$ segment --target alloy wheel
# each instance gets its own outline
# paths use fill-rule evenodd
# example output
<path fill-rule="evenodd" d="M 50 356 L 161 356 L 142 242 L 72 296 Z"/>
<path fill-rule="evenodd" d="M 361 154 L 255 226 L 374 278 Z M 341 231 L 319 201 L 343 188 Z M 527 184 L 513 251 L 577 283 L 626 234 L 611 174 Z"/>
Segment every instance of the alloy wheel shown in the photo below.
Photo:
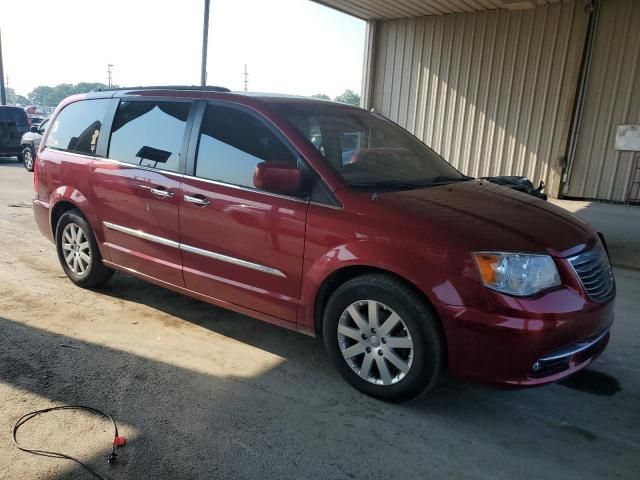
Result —
<path fill-rule="evenodd" d="M 77 275 L 84 275 L 87 271 L 91 262 L 91 253 L 88 239 L 80 226 L 75 223 L 69 223 L 64 228 L 62 236 L 62 250 L 65 262 L 69 269 Z"/>
<path fill-rule="evenodd" d="M 23 153 L 23 157 L 25 166 L 29 171 L 33 168 L 33 164 L 34 158 L 33 160 L 33 155 L 30 148 L 26 148 Z"/>
<path fill-rule="evenodd" d="M 345 360 L 352 370 L 367 382 L 378 385 L 393 385 L 400 381 L 407 375 L 411 368 L 414 356 L 414 345 L 408 329 L 401 317 L 393 310 L 383 303 L 373 300 L 363 300 L 352 303 L 342 314 L 338 323 L 337 336 L 340 349 Z"/>

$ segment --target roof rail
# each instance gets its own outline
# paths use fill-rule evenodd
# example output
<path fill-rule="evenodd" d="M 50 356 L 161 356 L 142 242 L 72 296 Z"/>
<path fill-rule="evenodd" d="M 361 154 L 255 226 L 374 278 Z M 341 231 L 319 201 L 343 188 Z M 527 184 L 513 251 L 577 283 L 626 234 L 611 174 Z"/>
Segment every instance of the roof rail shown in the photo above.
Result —
<path fill-rule="evenodd" d="M 227 93 L 231 92 L 231 90 L 225 87 L 217 86 L 202 86 L 166 85 L 159 86 L 145 86 L 129 87 L 107 88 L 99 88 L 92 91 L 98 92 L 115 91 L 138 90 L 184 90 L 203 91 L 207 91 Z"/>

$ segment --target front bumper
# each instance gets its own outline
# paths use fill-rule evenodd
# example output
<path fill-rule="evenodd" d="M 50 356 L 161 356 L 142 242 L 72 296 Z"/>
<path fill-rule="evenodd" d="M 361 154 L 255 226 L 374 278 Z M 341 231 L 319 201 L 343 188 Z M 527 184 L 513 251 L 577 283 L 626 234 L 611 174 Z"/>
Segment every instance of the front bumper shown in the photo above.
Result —
<path fill-rule="evenodd" d="M 457 306 L 445 305 L 436 305 L 444 326 L 447 342 L 449 372 L 456 377 L 492 384 L 519 386 L 533 386 L 558 381 L 587 366 L 605 349 L 609 339 L 609 330 L 613 320 L 613 300 L 599 304 L 590 303 L 573 290 L 563 289 L 550 293 L 541 299 L 512 302 L 509 309 L 501 308 L 489 312 Z M 550 313 L 555 308 L 562 313 Z"/>

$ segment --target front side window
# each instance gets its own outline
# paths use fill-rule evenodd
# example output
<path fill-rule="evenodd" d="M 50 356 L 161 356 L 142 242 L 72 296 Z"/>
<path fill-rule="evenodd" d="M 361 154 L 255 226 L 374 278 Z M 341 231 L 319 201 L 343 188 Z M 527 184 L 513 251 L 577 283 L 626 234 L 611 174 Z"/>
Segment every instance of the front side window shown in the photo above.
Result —
<path fill-rule="evenodd" d="M 308 103 L 282 103 L 274 104 L 275 108 L 315 146 L 322 156 L 348 184 L 355 188 L 366 189 L 406 189 L 419 188 L 449 182 L 469 180 L 422 142 L 395 124 L 375 114 L 359 109 L 339 105 Z"/>
<path fill-rule="evenodd" d="M 97 144 L 109 99 L 96 99 L 75 102 L 68 105 L 57 115 L 50 129 L 45 146 L 54 149 L 89 155 L 95 155 Z"/>
<path fill-rule="evenodd" d="M 181 168 L 181 152 L 187 120 L 191 106 L 191 102 L 139 101 L 122 101 L 118 107 L 113 123 L 109 149 L 109 158 L 131 164 L 155 168 L 173 172 L 179 172 Z"/>
<path fill-rule="evenodd" d="M 196 164 L 196 176 L 203 178 L 241 186 L 253 188 L 253 176 L 257 164 L 266 161 L 282 161 L 289 162 L 295 165 L 297 159 L 281 140 L 262 122 L 251 114 L 235 108 L 213 105 L 209 105 L 206 110 L 200 131 Z"/>

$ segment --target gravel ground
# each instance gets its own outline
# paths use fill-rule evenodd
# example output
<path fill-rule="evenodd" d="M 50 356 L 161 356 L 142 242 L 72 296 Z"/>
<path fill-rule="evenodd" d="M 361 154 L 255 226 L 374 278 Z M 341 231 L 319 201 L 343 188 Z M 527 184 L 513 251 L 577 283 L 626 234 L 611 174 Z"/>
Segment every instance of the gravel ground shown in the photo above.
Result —
<path fill-rule="evenodd" d="M 31 214 L 32 175 L 12 160 L 0 159 L 0 286 L 0 479 L 87 479 L 91 476 L 70 461 L 36 457 L 19 451 L 11 444 L 10 431 L 15 421 L 28 411 L 61 404 L 83 404 L 103 409 L 115 417 L 128 441 L 115 466 L 106 465 L 112 433 L 106 420 L 82 413 L 64 412 L 36 419 L 21 431 L 20 440 L 29 446 L 56 449 L 79 457 L 112 479 L 203 478 L 435 479 L 439 478 L 536 479 L 638 478 L 640 460 L 640 328 L 636 313 L 640 306 L 640 271 L 616 269 L 619 291 L 611 343 L 607 351 L 592 367 L 564 383 L 531 390 L 497 390 L 447 379 L 429 395 L 405 405 L 388 405 L 359 394 L 343 382 L 330 366 L 320 342 L 170 292 L 118 273 L 104 290 L 92 293 L 72 286 L 59 268 L 53 245 L 40 236 Z"/>

